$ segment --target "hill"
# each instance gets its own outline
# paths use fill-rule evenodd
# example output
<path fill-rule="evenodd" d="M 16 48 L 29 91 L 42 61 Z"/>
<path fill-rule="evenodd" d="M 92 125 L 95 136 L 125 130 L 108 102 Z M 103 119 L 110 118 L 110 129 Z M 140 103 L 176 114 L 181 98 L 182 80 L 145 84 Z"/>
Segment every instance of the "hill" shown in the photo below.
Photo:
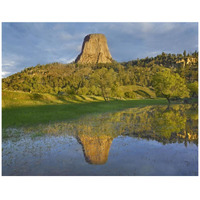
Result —
<path fill-rule="evenodd" d="M 194 51 L 196 52 L 189 54 L 189 52 L 186 56 L 186 51 L 184 51 L 183 54 L 168 54 L 163 52 L 162 54 L 158 55 L 155 57 L 150 57 L 152 58 L 147 57 L 143 59 L 139 59 L 121 63 L 122 65 L 128 68 L 133 67 L 138 67 L 151 68 L 151 67 L 156 65 L 165 67 L 166 68 L 170 68 L 181 75 L 181 77 L 186 78 L 186 81 L 192 83 L 190 82 L 198 81 L 198 52 Z"/>
<path fill-rule="evenodd" d="M 193 54 L 184 55 L 167 54 L 163 53 L 153 58 L 139 59 L 127 62 L 119 63 L 115 61 L 113 63 L 85 64 L 72 63 L 70 64 L 52 63 L 44 65 L 39 65 L 27 68 L 20 72 L 2 79 L 2 91 L 21 91 L 31 93 L 47 93 L 55 95 L 64 96 L 76 95 L 81 96 L 81 95 L 98 96 L 103 96 L 105 101 L 112 97 L 121 98 L 156 98 L 152 83 L 152 79 L 155 73 L 169 67 L 174 73 L 178 73 L 181 77 L 185 79 L 187 84 L 190 84 L 198 81 L 198 53 L 194 52 Z"/>

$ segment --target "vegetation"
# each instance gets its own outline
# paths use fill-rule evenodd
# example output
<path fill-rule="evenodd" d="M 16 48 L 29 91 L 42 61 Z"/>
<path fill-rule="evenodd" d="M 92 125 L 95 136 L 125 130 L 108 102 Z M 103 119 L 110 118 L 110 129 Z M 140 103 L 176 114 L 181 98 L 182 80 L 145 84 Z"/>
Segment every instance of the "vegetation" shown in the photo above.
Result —
<path fill-rule="evenodd" d="M 187 54 L 185 50 L 182 54 L 169 54 L 163 53 L 153 58 L 139 59 L 127 62 L 121 63 L 114 62 L 109 64 L 92 64 L 82 65 L 73 63 L 69 64 L 54 63 L 43 65 L 38 65 L 35 67 L 30 67 L 20 72 L 3 79 L 2 84 L 3 91 L 21 91 L 31 93 L 48 93 L 54 95 L 64 96 L 77 95 L 81 96 L 82 95 L 90 96 L 90 95 L 102 97 L 106 101 L 113 97 L 122 98 L 156 98 L 145 91 L 149 90 L 154 91 L 155 74 L 157 74 L 168 69 L 168 74 L 173 82 L 176 77 L 183 83 L 185 83 L 189 90 L 190 96 L 197 96 L 197 91 L 195 88 L 198 84 L 198 53 Z M 176 95 L 170 95 L 170 97 L 176 96 L 180 97 L 181 92 L 176 91 Z M 135 86 L 140 87 L 144 87 L 137 90 L 131 90 L 132 87 L 137 88 Z M 156 90 L 158 97 L 161 93 Z M 172 87 L 167 89 L 171 90 L 174 87 Z"/>
<path fill-rule="evenodd" d="M 63 104 L 70 103 L 80 103 L 89 102 L 102 101 L 104 100 L 103 97 L 90 95 L 89 96 L 83 95 L 68 95 L 68 96 L 52 94 L 44 93 L 32 93 L 16 91 L 2 91 L 2 107 L 5 108 L 13 107 L 28 106 L 47 105 Z"/>
<path fill-rule="evenodd" d="M 188 83 L 188 86 L 187 86 L 190 92 L 190 96 L 195 97 L 199 96 L 198 95 L 198 82 L 196 81 L 192 83 Z"/>
<path fill-rule="evenodd" d="M 167 54 L 163 52 L 161 55 L 157 55 L 157 56 L 153 58 L 149 58 L 147 57 L 143 59 L 139 59 L 121 63 L 122 65 L 127 67 L 128 68 L 134 67 L 140 73 L 142 72 L 140 67 L 144 68 L 143 69 L 143 72 L 146 76 L 147 69 L 150 68 L 150 74 L 156 66 L 161 66 L 165 68 L 169 68 L 173 71 L 180 74 L 182 76 L 181 77 L 186 79 L 186 82 L 191 82 L 198 81 L 198 52 L 194 51 L 196 52 L 190 54 L 188 53 L 186 57 L 186 51 L 184 51 L 183 54 Z"/>
<path fill-rule="evenodd" d="M 185 79 L 181 78 L 179 74 L 170 72 L 170 69 L 165 69 L 161 71 L 156 73 L 153 78 L 153 85 L 155 89 L 157 96 L 161 96 L 166 98 L 170 105 L 170 98 L 175 97 L 173 98 L 184 97 L 189 97 L 189 93 L 185 83 Z"/>
<path fill-rule="evenodd" d="M 88 95 L 71 95 L 73 94 L 68 95 L 64 95 L 44 93 L 33 93 L 17 91 L 8 91 L 4 90 L 3 92 L 2 90 L 2 108 L 16 107 L 25 106 L 49 105 L 63 104 L 72 103 L 86 103 L 104 101 L 104 99 L 102 96 Z M 139 99 L 146 95 L 147 98 L 152 97 L 152 98 L 156 97 L 155 92 L 151 90 L 148 88 L 140 86 L 133 86 L 129 85 L 131 86 L 123 86 L 118 89 L 121 90 L 126 94 L 130 94 L 130 91 L 134 91 L 135 97 Z M 111 97 L 108 99 L 113 100 L 117 100 L 118 98 L 113 98 Z M 120 98 L 121 100 L 125 100 L 125 99 L 125 98 Z M 131 100 L 126 96 L 126 100 L 128 99 Z M 143 94 L 139 94 L 140 91 Z"/>
<path fill-rule="evenodd" d="M 77 103 L 62 104 L 54 105 L 45 105 L 17 107 L 3 108 L 2 111 L 2 125 L 3 129 L 10 127 L 17 127 L 48 123 L 50 124 L 53 122 L 66 120 L 70 120 L 78 118 L 87 114 L 92 114 L 109 112 L 121 110 L 127 108 L 149 105 L 166 105 L 167 101 L 164 99 L 146 99 L 144 100 L 129 100 L 125 101 L 121 100 L 116 100 L 111 102 L 107 102 L 101 101 L 102 102 L 81 103 L 77 104 Z"/>
<path fill-rule="evenodd" d="M 108 69 L 104 67 L 103 68 L 95 70 L 93 74 L 91 76 L 91 81 L 95 86 L 101 90 L 101 96 L 103 96 L 104 100 L 107 101 L 109 96 L 111 96 L 113 91 L 114 91 L 116 86 L 117 86 L 116 78 L 117 78 L 116 74 L 113 69 Z"/>
<path fill-rule="evenodd" d="M 193 142 L 198 145 L 198 115 L 197 104 L 174 104 L 169 107 L 164 105 L 158 106 L 147 106 L 131 108 L 116 112 L 84 116 L 77 120 L 69 121 L 58 122 L 54 123 L 42 124 L 38 126 L 33 126 L 22 128 L 23 132 L 28 134 L 31 133 L 31 137 L 33 138 L 42 136 L 46 134 L 51 135 L 71 135 L 77 137 L 87 136 L 91 141 L 96 139 L 97 137 L 102 138 L 104 137 L 109 138 L 114 138 L 122 135 L 141 138 L 149 140 L 155 140 L 164 144 L 169 143 L 180 142 L 184 142 L 186 146 L 188 142 Z M 4 137 L 12 137 L 13 134 L 8 129 Z M 17 132 L 15 131 L 14 135 L 16 136 Z M 104 103 L 105 105 L 108 103 Z"/>
<path fill-rule="evenodd" d="M 198 53 L 188 54 L 184 51 L 183 55 L 167 54 L 163 53 L 153 58 L 148 58 L 132 61 L 125 63 L 93 64 L 82 65 L 73 63 L 69 64 L 54 63 L 27 68 L 21 72 L 2 79 L 2 105 L 3 127 L 27 125 L 41 123 L 49 123 L 53 121 L 67 120 L 77 118 L 88 113 L 92 113 L 113 111 L 136 106 L 143 105 L 166 104 L 167 101 L 162 99 L 154 99 L 157 97 L 165 97 L 170 103 L 170 98 L 198 97 Z M 103 101 L 113 100 L 112 103 L 104 103 Z M 134 99 L 150 99 L 148 100 L 132 100 Z"/>

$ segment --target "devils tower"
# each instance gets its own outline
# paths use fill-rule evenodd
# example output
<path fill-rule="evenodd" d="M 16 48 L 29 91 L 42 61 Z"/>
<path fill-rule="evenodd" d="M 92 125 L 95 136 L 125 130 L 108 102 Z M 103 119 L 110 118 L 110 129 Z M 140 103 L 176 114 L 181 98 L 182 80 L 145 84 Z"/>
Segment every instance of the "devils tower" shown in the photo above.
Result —
<path fill-rule="evenodd" d="M 107 40 L 104 34 L 88 34 L 84 39 L 81 52 L 76 59 L 75 62 L 81 64 L 87 64 L 92 63 L 90 64 L 103 63 L 111 63 L 112 61 L 112 57 L 109 51 L 107 43 Z"/>

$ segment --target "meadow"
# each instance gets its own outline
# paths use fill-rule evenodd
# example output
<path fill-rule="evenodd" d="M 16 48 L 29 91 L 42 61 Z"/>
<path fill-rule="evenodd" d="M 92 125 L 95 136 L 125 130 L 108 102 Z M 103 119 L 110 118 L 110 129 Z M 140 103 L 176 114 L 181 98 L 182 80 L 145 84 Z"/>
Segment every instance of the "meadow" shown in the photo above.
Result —
<path fill-rule="evenodd" d="M 40 124 L 49 123 L 57 121 L 72 120 L 83 116 L 87 114 L 92 114 L 109 112 L 118 111 L 123 109 L 135 107 L 139 106 L 152 105 L 167 105 L 167 100 L 162 98 L 154 99 L 138 99 L 134 100 L 128 99 L 115 99 L 113 98 L 109 100 L 111 101 L 105 102 L 102 97 L 94 96 L 77 96 L 79 95 L 71 96 L 63 96 L 48 94 L 35 94 L 20 92 L 16 92 L 2 91 L 2 128 L 15 127 L 27 126 Z"/>

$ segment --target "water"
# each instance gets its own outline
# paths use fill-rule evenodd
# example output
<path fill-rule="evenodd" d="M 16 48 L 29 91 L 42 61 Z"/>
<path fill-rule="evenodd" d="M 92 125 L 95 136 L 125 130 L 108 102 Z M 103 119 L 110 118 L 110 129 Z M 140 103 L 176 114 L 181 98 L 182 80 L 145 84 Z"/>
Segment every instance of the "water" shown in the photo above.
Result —
<path fill-rule="evenodd" d="M 124 175 L 139 175 L 144 176 L 155 175 L 198 176 L 198 118 L 197 105 L 174 105 L 169 108 L 165 106 L 149 106 L 138 108 L 133 108 L 113 113 L 108 113 L 96 115 L 89 115 L 77 120 L 69 122 L 62 122 L 26 128 L 5 130 L 11 136 L 7 139 L 4 139 L 2 145 L 2 175 L 38 175 L 45 176 L 54 175 L 58 176 L 83 175 L 115 175 L 119 176 Z"/>

